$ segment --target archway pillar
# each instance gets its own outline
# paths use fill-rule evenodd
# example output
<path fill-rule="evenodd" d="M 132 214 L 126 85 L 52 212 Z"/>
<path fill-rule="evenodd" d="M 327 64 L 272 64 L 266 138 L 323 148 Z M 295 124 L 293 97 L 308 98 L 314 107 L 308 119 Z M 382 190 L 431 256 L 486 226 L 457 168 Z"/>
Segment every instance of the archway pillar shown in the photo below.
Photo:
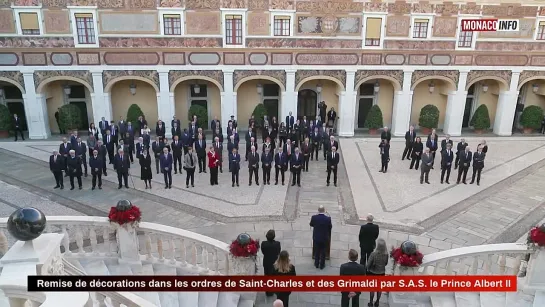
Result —
<path fill-rule="evenodd" d="M 161 119 L 165 126 L 165 135 L 168 139 L 172 137 L 171 128 L 171 124 L 172 118 L 175 113 L 175 106 L 174 101 L 171 97 L 169 82 L 169 71 L 161 71 L 163 72 L 158 72 L 159 76 L 159 92 L 157 95 L 158 119 L 152 119 L 148 119 L 148 126 L 154 127 L 157 120 Z"/>
<path fill-rule="evenodd" d="M 338 130 L 339 128 L 339 136 L 350 137 L 354 136 L 356 104 L 356 91 L 354 90 L 355 84 L 355 75 L 356 71 L 348 70 L 346 72 L 346 90 L 340 92 L 339 100 L 340 104 L 339 109 L 340 116 Z"/>
<path fill-rule="evenodd" d="M 297 118 L 298 106 L 298 92 L 294 90 L 296 86 L 295 79 L 296 70 L 286 70 L 286 90 L 282 94 L 281 101 L 280 114 L 278 119 L 278 123 L 284 122 L 290 111 L 291 111 L 293 116 Z"/>
<path fill-rule="evenodd" d="M 234 70 L 227 70 L 222 72 L 224 76 L 223 80 L 224 80 L 223 92 L 220 93 L 221 101 L 221 118 L 222 132 L 226 138 L 227 132 L 228 123 L 232 115 L 234 116 L 238 124 L 239 128 L 241 127 L 237 115 L 237 94 L 234 90 L 233 77 Z"/>
<path fill-rule="evenodd" d="M 509 90 L 500 92 L 496 113 L 494 124 L 493 131 L 496 135 L 503 136 L 508 136 L 512 135 L 512 128 L 516 107 L 518 97 L 518 93 L 517 87 L 519 80 L 520 76 L 520 72 L 512 72 L 512 75 L 510 83 Z"/>
<path fill-rule="evenodd" d="M 447 103 L 444 126 L 443 129 L 444 133 L 453 136 L 460 136 L 462 131 L 462 125 L 466 102 L 467 95 L 467 91 L 464 91 L 465 86 L 467 81 L 468 71 L 460 71 L 459 75 L 458 86 L 457 84 L 458 91 L 449 92 L 448 96 Z"/>
<path fill-rule="evenodd" d="M 31 71 L 30 73 L 23 73 L 25 88 L 25 94 L 23 94 L 25 112 L 30 139 L 47 139 L 51 134 L 47 112 L 46 95 L 38 94 L 36 92 L 34 80 L 34 75 Z"/>
<path fill-rule="evenodd" d="M 397 91 L 394 95 L 393 108 L 393 114 L 392 125 L 391 130 L 394 136 L 404 136 L 409 126 L 410 121 L 413 97 L 413 93 L 411 90 L 412 79 L 412 75 L 413 71 L 404 71 L 403 76 L 403 86 L 401 91 Z"/>
<path fill-rule="evenodd" d="M 99 123 L 103 116 L 109 122 L 112 118 L 112 109 L 110 95 L 109 93 L 104 93 L 104 88 L 103 83 L 102 72 L 92 72 L 93 84 L 93 92 L 91 95 L 94 122 L 96 127 L 99 127 Z M 101 134 L 99 134 L 99 138 L 101 138 Z"/>

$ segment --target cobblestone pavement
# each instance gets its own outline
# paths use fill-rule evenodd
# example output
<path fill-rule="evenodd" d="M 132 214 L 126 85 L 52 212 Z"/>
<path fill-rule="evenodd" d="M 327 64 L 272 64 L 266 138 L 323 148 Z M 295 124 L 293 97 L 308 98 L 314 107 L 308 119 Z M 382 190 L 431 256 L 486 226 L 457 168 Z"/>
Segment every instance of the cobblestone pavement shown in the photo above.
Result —
<path fill-rule="evenodd" d="M 289 251 L 299 275 L 337 274 L 340 264 L 346 262 L 348 248 L 358 249 L 357 235 L 360 223 L 356 203 L 359 195 L 370 195 L 371 191 L 364 189 L 349 173 L 355 169 L 353 156 L 349 154 L 342 140 L 343 160 L 348 160 L 346 167 L 343 161 L 339 171 L 339 187 L 325 187 L 325 161 L 311 162 L 308 173 L 303 173 L 302 188 L 284 186 L 285 190 L 276 190 L 274 185 L 261 187 L 241 185 L 239 192 L 240 199 L 230 194 L 222 199 L 234 207 L 249 207 L 252 199 L 272 197 L 274 193 L 283 195 L 280 204 L 269 204 L 273 210 L 282 208 L 281 213 L 269 214 L 265 211 L 253 216 L 236 217 L 222 214 L 221 210 L 208 210 L 188 202 L 186 195 L 181 194 L 185 187 L 176 190 L 177 197 L 167 195 L 159 187 L 152 193 L 131 189 L 118 190 L 116 181 L 106 180 L 103 191 L 90 191 L 90 177 L 84 179 L 84 191 L 52 190 L 52 176 L 44 159 L 57 142 L 5 143 L 0 151 L 0 189 L 0 215 L 5 216 L 16 207 L 30 204 L 42 206 L 47 215 L 106 215 L 113 201 L 126 198 L 138 204 L 143 211 L 146 221 L 187 229 L 228 242 L 241 232 L 246 232 L 254 237 L 263 239 L 267 230 L 274 229 L 283 248 Z M 520 238 L 530 225 L 534 225 L 545 217 L 544 203 L 545 193 L 541 187 L 545 185 L 545 162 L 538 159 L 529 167 L 501 164 L 541 147 L 513 140 L 487 142 L 494 145 L 494 153 L 514 144 L 525 148 L 496 163 L 498 169 L 521 170 L 491 186 L 472 191 L 471 196 L 436 214 L 424 217 L 415 226 L 404 223 L 381 223 L 381 237 L 385 238 L 389 245 L 396 245 L 407 239 L 415 241 L 424 254 L 462 246 L 487 243 L 514 242 Z M 315 269 L 311 257 L 311 229 L 308 224 L 310 218 L 321 204 L 325 205 L 334 222 L 332 238 L 331 259 L 323 271 Z M 291 301 L 292 306 L 312 306 L 320 307 L 339 306 L 340 294 L 308 293 L 293 293 Z M 207 184 L 208 174 L 197 175 L 200 190 L 194 192 L 208 196 L 206 200 L 214 207 L 225 206 L 216 198 L 221 198 L 223 191 L 231 189 L 225 172 L 220 176 L 219 197 L 208 197 L 213 193 Z M 401 172 L 391 177 L 404 176 L 398 161 L 391 166 L 392 173 Z M 264 295 L 258 295 L 258 306 L 270 306 L 272 301 L 266 302 Z M 366 160 L 372 161 L 375 152 L 361 152 Z M 367 304 L 368 298 L 365 292 L 361 300 L 361 304 Z M 247 183 L 247 174 L 242 174 L 241 183 Z M 260 190 L 261 196 L 255 194 L 242 196 Z M 107 178 L 115 179 L 113 172 Z M 485 174 L 482 181 L 490 178 Z M 141 183 L 135 180 L 136 188 Z M 426 191 L 419 193 L 426 197 Z M 438 191 L 434 189 L 429 196 Z"/>

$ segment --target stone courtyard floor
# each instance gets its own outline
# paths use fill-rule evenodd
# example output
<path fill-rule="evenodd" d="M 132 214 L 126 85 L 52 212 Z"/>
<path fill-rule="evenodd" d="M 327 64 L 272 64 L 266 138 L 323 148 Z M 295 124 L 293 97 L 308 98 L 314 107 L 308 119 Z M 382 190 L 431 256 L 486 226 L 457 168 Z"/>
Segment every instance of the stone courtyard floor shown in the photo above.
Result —
<path fill-rule="evenodd" d="M 529 227 L 539 223 L 545 216 L 545 137 L 487 137 L 489 149 L 480 185 L 455 185 L 457 172 L 453 170 L 449 185 L 439 183 L 440 171 L 438 167 L 430 173 L 430 185 L 419 185 L 419 171 L 409 170 L 409 161 L 400 161 L 404 144 L 402 139 L 392 139 L 391 160 L 388 174 L 379 173 L 378 138 L 341 139 L 340 144 L 342 154 L 338 187 L 325 187 L 325 163 L 320 154 L 320 161 L 310 161 L 309 172 L 302 175 L 302 187 L 275 186 L 273 177 L 272 185 L 248 186 L 247 165 L 243 162 L 239 188 L 231 188 L 230 173 L 225 170 L 219 177 L 220 186 L 209 187 L 209 174 L 196 174 L 196 188 L 185 189 L 185 175 L 174 175 L 173 189 L 165 191 L 162 176 L 154 174 L 154 189 L 145 191 L 139 177 L 139 165 L 133 164 L 129 181 L 130 189 L 117 190 L 117 179 L 112 169 L 105 178 L 102 191 L 91 191 L 91 177 L 84 178 L 84 190 L 53 190 L 54 181 L 46 163 L 52 151 L 58 148 L 60 141 L 3 142 L 0 151 L 0 216 L 5 217 L 19 207 L 33 206 L 43 210 L 46 215 L 88 215 L 105 216 L 118 199 L 129 199 L 140 207 L 146 221 L 187 229 L 227 242 L 235 238 L 238 233 L 246 232 L 256 238 L 263 239 L 267 230 L 274 229 L 283 248 L 289 251 L 299 275 L 338 275 L 339 265 L 347 261 L 348 248 L 359 249 L 357 234 L 362 221 L 368 213 L 372 213 L 381 227 L 381 236 L 391 245 L 396 245 L 407 239 L 414 240 L 424 254 L 464 246 L 490 243 L 515 242 L 524 236 Z M 311 229 L 308 224 L 311 215 L 315 214 L 319 205 L 324 205 L 333 219 L 331 259 L 323 271 L 315 269 L 311 257 Z M 293 293 L 290 306 L 340 306 L 340 295 L 336 293 Z M 259 295 L 257 306 L 272 306 L 271 300 L 266 303 L 264 295 Z M 474 149 L 480 140 L 467 136 L 466 140 Z M 360 303 L 367 304 L 368 298 L 364 292 Z M 460 138 L 452 138 L 456 144 Z"/>

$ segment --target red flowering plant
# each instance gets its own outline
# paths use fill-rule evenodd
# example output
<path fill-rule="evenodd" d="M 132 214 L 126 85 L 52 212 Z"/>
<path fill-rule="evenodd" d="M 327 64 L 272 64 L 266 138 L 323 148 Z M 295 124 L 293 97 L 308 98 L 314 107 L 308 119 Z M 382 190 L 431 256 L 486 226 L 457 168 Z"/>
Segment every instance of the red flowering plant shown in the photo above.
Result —
<path fill-rule="evenodd" d="M 248 234 L 240 234 L 230 245 L 229 250 L 233 257 L 243 257 L 247 258 L 249 257 L 254 258 L 256 257 L 260 247 L 259 240 L 255 240 L 251 238 Z"/>
<path fill-rule="evenodd" d="M 416 244 L 410 241 L 404 241 L 401 246 L 392 250 L 390 255 L 394 259 L 395 263 L 405 267 L 417 267 L 421 265 L 423 260 L 423 254 L 418 251 L 416 247 Z"/>
<path fill-rule="evenodd" d="M 528 238 L 528 243 L 530 244 L 534 244 L 541 247 L 545 245 L 545 224 L 543 225 L 534 227 L 529 231 Z"/>
<path fill-rule="evenodd" d="M 124 200 L 119 202 L 116 207 L 111 207 L 108 217 L 111 223 L 116 223 L 123 226 L 123 225 L 136 223 L 140 222 L 141 218 L 141 213 L 140 209 L 136 206 L 132 205 L 129 201 Z"/>

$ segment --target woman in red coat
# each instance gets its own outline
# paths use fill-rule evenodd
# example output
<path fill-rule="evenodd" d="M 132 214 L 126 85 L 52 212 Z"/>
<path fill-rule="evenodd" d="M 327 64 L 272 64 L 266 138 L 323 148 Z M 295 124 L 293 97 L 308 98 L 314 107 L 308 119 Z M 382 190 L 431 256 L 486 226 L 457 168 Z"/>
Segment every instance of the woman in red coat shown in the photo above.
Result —
<path fill-rule="evenodd" d="M 218 168 L 221 162 L 219 156 L 215 151 L 213 146 L 210 146 L 208 154 L 207 153 L 208 159 L 208 165 L 210 169 L 210 184 L 213 185 L 218 185 Z"/>

